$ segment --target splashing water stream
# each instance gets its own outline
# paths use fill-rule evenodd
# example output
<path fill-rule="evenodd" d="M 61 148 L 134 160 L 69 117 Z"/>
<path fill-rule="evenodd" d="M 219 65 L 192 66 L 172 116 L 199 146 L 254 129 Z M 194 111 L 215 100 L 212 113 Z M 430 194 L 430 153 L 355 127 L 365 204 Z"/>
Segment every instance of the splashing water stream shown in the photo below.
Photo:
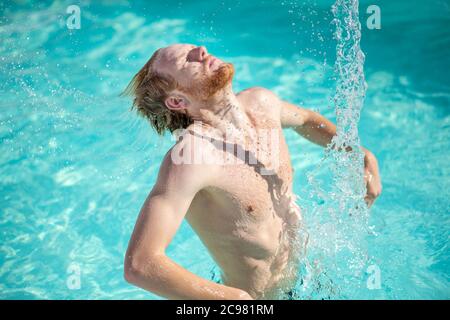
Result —
<path fill-rule="evenodd" d="M 368 210 L 364 202 L 366 191 L 363 177 L 364 173 L 363 167 L 364 155 L 360 148 L 360 142 L 358 134 L 358 124 L 367 86 L 364 77 L 364 55 L 360 47 L 361 27 L 358 17 L 358 0 L 337 0 L 332 9 L 336 26 L 335 36 L 337 41 L 336 59 L 335 66 L 338 78 L 334 102 L 336 111 L 337 133 L 327 151 L 328 156 L 333 159 L 331 168 L 334 178 L 334 184 L 333 188 L 337 191 L 331 193 L 331 200 L 336 203 L 337 212 L 341 218 L 336 221 L 344 233 L 347 241 L 343 245 L 353 251 L 353 256 L 349 261 L 350 271 L 359 274 L 365 263 L 365 251 L 364 244 L 365 228 L 368 224 Z M 345 151 L 347 147 L 351 148 L 351 152 Z"/>
<path fill-rule="evenodd" d="M 336 81 L 336 91 L 334 97 L 337 127 L 337 133 L 327 148 L 324 157 L 318 167 L 308 178 L 312 188 L 311 197 L 315 199 L 313 210 L 314 221 L 308 228 L 310 232 L 310 250 L 303 280 L 303 291 L 312 298 L 353 298 L 356 290 L 364 285 L 363 269 L 368 260 L 367 246 L 365 239 L 367 235 L 369 211 L 363 200 L 366 192 L 363 167 L 364 155 L 360 148 L 360 142 L 358 134 L 358 124 L 366 90 L 366 85 L 363 67 L 365 57 L 360 47 L 361 27 L 358 17 L 358 0 L 337 0 L 332 7 L 333 23 L 336 27 L 334 35 L 337 42 L 335 67 Z M 331 180 L 326 183 L 318 178 L 319 172 L 327 171 Z M 337 287 L 337 282 L 346 284 L 345 288 L 341 285 Z M 330 189 L 325 191 L 325 186 Z"/>

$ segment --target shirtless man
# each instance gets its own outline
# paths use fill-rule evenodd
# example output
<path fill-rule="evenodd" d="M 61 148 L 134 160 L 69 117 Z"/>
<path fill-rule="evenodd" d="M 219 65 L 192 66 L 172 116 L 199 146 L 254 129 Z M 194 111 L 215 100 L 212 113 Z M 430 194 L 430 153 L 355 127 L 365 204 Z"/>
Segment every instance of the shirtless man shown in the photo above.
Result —
<path fill-rule="evenodd" d="M 296 279 L 298 254 L 304 245 L 301 241 L 301 213 L 296 205 L 292 189 L 293 171 L 282 128 L 291 128 L 307 139 L 322 146 L 329 144 L 336 131 L 335 125 L 321 115 L 283 101 L 267 89 L 254 87 L 234 95 L 231 84 L 234 73 L 233 65 L 222 61 L 208 53 L 204 47 L 185 44 L 178 44 L 157 50 L 128 86 L 127 93 L 134 95 L 134 106 L 140 114 L 146 117 L 157 132 L 185 130 L 163 160 L 156 183 L 145 202 L 138 217 L 125 258 L 124 274 L 127 281 L 137 286 L 169 299 L 277 299 L 293 288 Z M 166 256 L 165 251 L 184 218 L 185 217 L 221 269 L 222 284 L 201 278 L 185 269 Z M 366 179 L 367 191 L 366 202 L 370 206 L 381 191 L 377 160 L 371 152 L 363 148 L 365 155 L 365 170 L 370 179 Z M 270 132 L 271 138 L 259 139 L 260 132 Z"/>

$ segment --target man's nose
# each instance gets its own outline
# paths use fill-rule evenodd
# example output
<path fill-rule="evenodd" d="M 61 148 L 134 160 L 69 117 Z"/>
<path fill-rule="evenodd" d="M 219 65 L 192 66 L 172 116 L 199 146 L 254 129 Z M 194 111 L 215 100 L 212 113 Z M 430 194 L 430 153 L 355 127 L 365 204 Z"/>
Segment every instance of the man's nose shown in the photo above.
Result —
<path fill-rule="evenodd" d="M 207 51 L 205 47 L 204 46 L 200 46 L 195 48 L 190 52 L 190 60 L 192 61 L 196 61 L 200 62 L 204 60 L 207 56 Z"/>

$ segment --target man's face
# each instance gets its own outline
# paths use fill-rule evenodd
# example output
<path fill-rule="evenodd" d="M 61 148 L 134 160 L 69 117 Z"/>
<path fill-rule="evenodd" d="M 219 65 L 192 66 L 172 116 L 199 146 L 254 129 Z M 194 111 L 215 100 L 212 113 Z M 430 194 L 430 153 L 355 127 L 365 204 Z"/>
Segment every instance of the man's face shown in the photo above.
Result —
<path fill-rule="evenodd" d="M 234 72 L 232 64 L 224 62 L 208 53 L 205 47 L 186 44 L 177 44 L 161 49 L 155 62 L 154 67 L 156 71 L 173 77 L 186 93 L 194 95 L 197 98 L 207 98 L 227 85 L 232 79 Z"/>

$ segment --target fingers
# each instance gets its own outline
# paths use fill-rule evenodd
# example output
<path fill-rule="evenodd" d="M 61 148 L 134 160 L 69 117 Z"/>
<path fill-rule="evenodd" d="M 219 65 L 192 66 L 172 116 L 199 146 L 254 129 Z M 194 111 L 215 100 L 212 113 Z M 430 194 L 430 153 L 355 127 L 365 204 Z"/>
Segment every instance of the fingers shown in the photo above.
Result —
<path fill-rule="evenodd" d="M 370 208 L 373 204 L 375 200 L 374 198 L 370 196 L 366 196 L 364 199 L 368 208 Z"/>
<path fill-rule="evenodd" d="M 379 181 L 377 185 L 377 181 L 371 181 L 373 177 L 372 175 L 368 177 L 368 181 L 367 181 L 365 176 L 365 180 L 367 191 L 367 193 L 364 199 L 369 209 L 371 207 L 377 198 L 381 193 L 381 183 L 380 185 Z"/>

